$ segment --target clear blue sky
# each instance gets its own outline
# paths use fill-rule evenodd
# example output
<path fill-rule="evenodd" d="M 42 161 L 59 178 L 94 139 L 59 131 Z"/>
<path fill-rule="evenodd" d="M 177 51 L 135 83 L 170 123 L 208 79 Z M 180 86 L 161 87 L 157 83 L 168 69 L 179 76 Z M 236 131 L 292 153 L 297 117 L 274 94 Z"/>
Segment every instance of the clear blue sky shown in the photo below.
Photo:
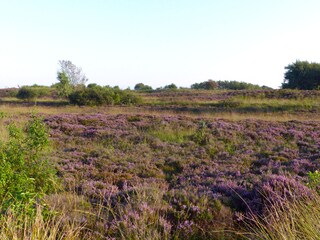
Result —
<path fill-rule="evenodd" d="M 27 0 L 0 0 L 0 87 L 12 87 L 35 84 L 50 85 L 56 82 L 56 73 L 58 69 L 58 60 L 70 60 L 76 65 L 82 68 L 91 83 L 132 88 L 135 84 L 141 82 L 157 87 L 173 83 L 179 86 L 187 87 L 194 83 L 209 80 L 236 80 L 274 87 L 280 86 L 283 80 L 284 67 L 298 59 L 316 62 L 320 62 L 320 0 L 314 0 Z"/>

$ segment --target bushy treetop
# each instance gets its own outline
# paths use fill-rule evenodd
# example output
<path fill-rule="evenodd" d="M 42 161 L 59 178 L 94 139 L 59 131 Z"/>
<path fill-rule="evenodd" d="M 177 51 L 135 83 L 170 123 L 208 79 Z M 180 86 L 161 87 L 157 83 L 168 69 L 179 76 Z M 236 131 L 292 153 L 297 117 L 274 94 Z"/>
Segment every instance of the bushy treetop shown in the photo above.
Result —
<path fill-rule="evenodd" d="M 318 63 L 311 62 L 311 63 L 307 61 L 301 61 L 297 60 L 295 63 L 289 64 L 289 65 L 285 67 L 286 71 L 284 77 L 284 81 L 282 84 L 282 88 L 287 89 L 297 89 L 308 90 L 319 89 L 320 87 L 320 64 Z"/>

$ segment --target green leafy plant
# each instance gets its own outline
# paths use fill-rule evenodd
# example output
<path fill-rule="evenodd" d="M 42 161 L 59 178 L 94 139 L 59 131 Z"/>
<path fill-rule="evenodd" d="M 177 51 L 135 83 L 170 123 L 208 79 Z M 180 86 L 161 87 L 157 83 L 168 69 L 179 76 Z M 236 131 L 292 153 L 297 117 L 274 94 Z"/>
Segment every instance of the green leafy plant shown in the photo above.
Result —
<path fill-rule="evenodd" d="M 33 203 L 37 201 L 42 195 L 53 191 L 55 186 L 56 178 L 54 167 L 45 160 L 43 154 L 48 145 L 48 133 L 42 119 L 36 116 L 32 116 L 24 130 L 11 123 L 8 128 L 9 134 L 9 141 L 0 143 L 0 202 L 2 210 L 18 208 L 22 206 L 29 206 L 32 208 Z"/>
<path fill-rule="evenodd" d="M 206 123 L 207 122 L 201 121 L 198 126 L 198 127 L 196 131 L 192 136 L 192 140 L 198 144 L 201 145 L 206 145 L 209 141 L 208 137 L 206 133 L 207 126 Z"/>
<path fill-rule="evenodd" d="M 312 188 L 313 189 L 317 189 L 318 193 L 320 191 L 316 188 L 319 187 L 320 183 L 320 172 L 317 170 L 313 172 L 308 172 L 308 184 L 307 182 L 308 187 Z"/>

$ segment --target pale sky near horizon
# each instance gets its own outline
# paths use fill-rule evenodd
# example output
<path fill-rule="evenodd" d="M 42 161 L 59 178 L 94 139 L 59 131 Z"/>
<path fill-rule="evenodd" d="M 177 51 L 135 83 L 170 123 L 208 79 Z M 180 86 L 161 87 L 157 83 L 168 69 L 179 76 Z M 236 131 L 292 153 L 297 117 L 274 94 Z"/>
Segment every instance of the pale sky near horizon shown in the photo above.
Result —
<path fill-rule="evenodd" d="M 90 83 L 133 88 L 135 84 L 141 82 L 157 88 L 174 82 L 177 86 L 188 87 L 193 83 L 209 80 L 234 80 L 269 86 L 276 88 L 282 84 L 285 66 L 297 60 L 306 60 L 312 62 L 320 62 L 320 33 L 319 29 L 320 19 L 320 1 L 315 0 L 106 0 L 0 0 L 0 88 L 34 84 L 49 85 L 57 82 L 58 60 L 70 60 L 76 65 L 82 68 Z"/>

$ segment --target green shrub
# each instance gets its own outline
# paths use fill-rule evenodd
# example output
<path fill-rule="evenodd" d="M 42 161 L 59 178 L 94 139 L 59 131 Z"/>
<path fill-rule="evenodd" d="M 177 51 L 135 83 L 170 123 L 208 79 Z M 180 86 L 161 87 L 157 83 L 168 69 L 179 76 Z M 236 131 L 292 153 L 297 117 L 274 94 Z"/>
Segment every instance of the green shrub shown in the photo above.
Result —
<path fill-rule="evenodd" d="M 179 88 L 174 84 L 173 83 L 165 86 L 164 85 L 164 89 L 175 90 Z"/>
<path fill-rule="evenodd" d="M 202 89 L 211 90 L 216 89 L 218 88 L 218 84 L 217 82 L 212 80 L 209 80 L 204 82 L 198 83 L 196 83 L 191 85 L 191 89 Z"/>
<path fill-rule="evenodd" d="M 69 100 L 71 104 L 80 105 L 78 106 L 89 105 L 89 106 L 96 105 L 102 105 L 106 103 L 108 104 L 112 104 L 113 102 L 112 96 L 109 96 L 103 93 L 100 89 L 94 88 L 87 88 L 83 90 L 79 90 L 75 91 L 69 95 Z"/>
<path fill-rule="evenodd" d="M 25 86 L 23 87 L 21 87 L 18 91 L 16 96 L 18 99 L 30 101 L 33 100 L 39 96 L 39 91 L 38 93 L 37 89 Z"/>
<path fill-rule="evenodd" d="M 10 124 L 8 128 L 9 132 L 9 141 L 0 143 L 0 196 L 1 210 L 6 210 L 8 207 L 13 208 L 27 205 L 32 206 L 33 202 L 44 194 L 51 192 L 54 188 L 56 177 L 54 168 L 43 158 L 43 153 L 48 144 L 48 134 L 44 124 L 40 118 L 33 116 L 27 125 L 24 131 L 13 124 Z"/>
<path fill-rule="evenodd" d="M 243 82 L 233 81 L 229 81 L 223 80 L 225 81 L 218 80 L 220 81 L 214 81 L 210 79 L 209 80 L 204 82 L 192 84 L 191 87 L 191 89 L 204 89 L 208 90 L 219 89 L 240 90 L 244 90 L 246 89 L 250 90 L 257 89 L 270 89 L 269 87 L 265 86 L 260 87 L 259 85 Z"/>
<path fill-rule="evenodd" d="M 128 91 L 121 91 L 120 89 L 120 99 L 119 103 L 123 105 L 128 105 L 141 103 L 142 101 L 142 99 L 138 96 Z"/>
<path fill-rule="evenodd" d="M 205 145 L 209 142 L 208 135 L 207 136 L 206 131 L 207 127 L 206 122 L 200 122 L 196 131 L 191 137 L 191 139 L 195 142 L 200 145 Z"/>
<path fill-rule="evenodd" d="M 151 86 L 143 84 L 144 83 L 139 83 L 135 85 L 134 90 L 139 91 L 151 91 L 153 90 Z"/>
<path fill-rule="evenodd" d="M 69 95 L 69 100 L 71 104 L 82 106 L 86 105 L 93 106 L 105 105 L 122 104 L 122 105 L 135 104 L 140 102 L 141 98 L 127 91 L 125 91 L 115 88 L 96 86 L 90 86 L 90 88 L 86 88 L 80 89 L 75 91 Z"/>
<path fill-rule="evenodd" d="M 34 90 L 37 94 L 37 97 L 41 98 L 42 97 L 52 97 L 53 93 L 53 89 L 47 86 L 42 86 L 34 84 L 35 85 L 30 86 L 29 88 Z"/>

